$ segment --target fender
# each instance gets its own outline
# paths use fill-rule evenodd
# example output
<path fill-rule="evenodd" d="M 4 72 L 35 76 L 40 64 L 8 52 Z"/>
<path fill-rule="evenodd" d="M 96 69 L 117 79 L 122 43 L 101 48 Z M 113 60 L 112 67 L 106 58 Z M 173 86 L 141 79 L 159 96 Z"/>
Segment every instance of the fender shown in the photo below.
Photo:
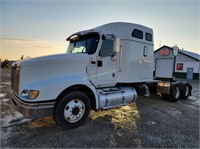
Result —
<path fill-rule="evenodd" d="M 46 101 L 55 100 L 61 92 L 70 87 L 76 85 L 83 85 L 88 87 L 94 94 L 95 95 L 96 109 L 99 107 L 98 97 L 95 88 L 91 83 L 85 76 L 75 75 L 67 75 L 63 76 L 58 76 L 46 79 L 46 80 L 43 79 L 36 82 L 30 83 L 23 86 L 24 89 L 33 90 L 31 89 L 38 90 L 39 90 L 39 94 L 37 98 L 31 101 L 26 99 L 22 99 L 25 101 L 31 102 Z"/>

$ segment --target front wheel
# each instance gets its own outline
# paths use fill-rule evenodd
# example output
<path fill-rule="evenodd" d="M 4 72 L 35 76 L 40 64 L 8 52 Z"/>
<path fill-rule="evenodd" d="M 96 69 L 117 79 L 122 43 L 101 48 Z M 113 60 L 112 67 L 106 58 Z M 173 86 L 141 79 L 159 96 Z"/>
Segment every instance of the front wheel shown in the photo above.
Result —
<path fill-rule="evenodd" d="M 91 107 L 90 102 L 88 96 L 81 92 L 77 91 L 73 91 L 64 95 L 64 96 L 59 99 L 54 108 L 53 113 L 53 117 L 56 124 L 60 127 L 64 129 L 71 128 L 75 128 L 79 126 L 84 123 L 84 122 L 87 118 L 90 112 Z"/>

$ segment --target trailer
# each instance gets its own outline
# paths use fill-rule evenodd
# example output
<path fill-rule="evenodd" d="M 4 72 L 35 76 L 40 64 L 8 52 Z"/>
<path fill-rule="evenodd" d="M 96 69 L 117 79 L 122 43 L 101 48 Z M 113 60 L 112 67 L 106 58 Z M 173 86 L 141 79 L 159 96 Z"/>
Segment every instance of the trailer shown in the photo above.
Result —
<path fill-rule="evenodd" d="M 143 96 L 148 96 L 151 94 L 156 94 L 161 95 L 163 99 L 175 102 L 181 99 L 187 99 L 191 94 L 192 87 L 189 83 L 185 82 L 176 81 L 172 78 L 153 78 L 154 63 L 153 60 L 154 53 L 153 44 L 153 29 L 137 24 L 120 22 L 116 22 L 99 26 L 92 29 L 77 32 L 71 35 L 67 39 L 69 45 L 65 54 L 52 55 L 25 60 L 17 62 L 12 65 L 11 89 L 12 100 L 16 108 L 26 117 L 35 118 L 52 115 L 57 125 L 63 129 L 76 128 L 85 122 L 91 110 L 98 111 L 104 109 L 114 108 L 126 105 L 135 101 L 138 95 Z"/>

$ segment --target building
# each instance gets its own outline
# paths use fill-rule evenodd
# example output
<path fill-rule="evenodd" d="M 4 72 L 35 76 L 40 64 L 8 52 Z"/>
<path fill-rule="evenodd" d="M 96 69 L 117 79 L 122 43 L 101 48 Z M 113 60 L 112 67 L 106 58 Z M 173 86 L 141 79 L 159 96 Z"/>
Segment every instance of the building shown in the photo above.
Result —
<path fill-rule="evenodd" d="M 179 50 L 177 56 L 174 56 L 173 51 L 173 47 L 163 46 L 155 51 L 154 52 L 154 58 L 155 66 L 154 77 L 157 78 L 169 78 L 182 79 L 199 80 L 200 66 L 200 55 L 195 53 L 184 50 Z"/>

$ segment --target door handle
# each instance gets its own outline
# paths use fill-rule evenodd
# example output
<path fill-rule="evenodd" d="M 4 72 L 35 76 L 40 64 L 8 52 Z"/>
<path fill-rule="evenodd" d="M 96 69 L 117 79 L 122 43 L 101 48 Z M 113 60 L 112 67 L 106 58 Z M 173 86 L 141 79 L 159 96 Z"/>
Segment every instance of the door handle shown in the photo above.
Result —
<path fill-rule="evenodd" d="M 96 64 L 96 61 L 91 61 L 91 64 Z"/>

